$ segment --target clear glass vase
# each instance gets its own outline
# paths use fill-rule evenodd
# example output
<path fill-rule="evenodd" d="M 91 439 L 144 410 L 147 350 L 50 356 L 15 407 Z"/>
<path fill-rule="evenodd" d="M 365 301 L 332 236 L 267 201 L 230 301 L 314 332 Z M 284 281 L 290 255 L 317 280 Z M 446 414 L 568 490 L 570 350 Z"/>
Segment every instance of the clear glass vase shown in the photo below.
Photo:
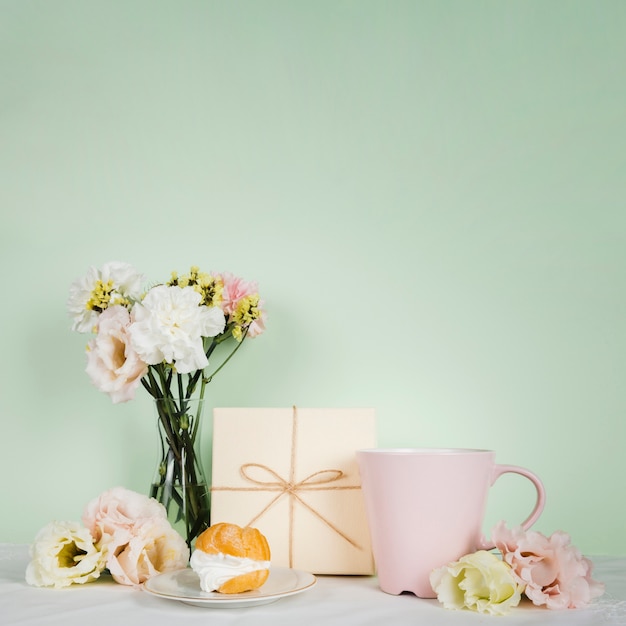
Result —
<path fill-rule="evenodd" d="M 209 489 L 203 468 L 200 453 L 203 400 L 168 397 L 154 399 L 157 416 L 159 439 L 159 460 L 149 494 L 166 507 L 169 523 L 181 534 L 191 549 L 194 540 L 210 523 L 209 518 L 210 510 Z"/>

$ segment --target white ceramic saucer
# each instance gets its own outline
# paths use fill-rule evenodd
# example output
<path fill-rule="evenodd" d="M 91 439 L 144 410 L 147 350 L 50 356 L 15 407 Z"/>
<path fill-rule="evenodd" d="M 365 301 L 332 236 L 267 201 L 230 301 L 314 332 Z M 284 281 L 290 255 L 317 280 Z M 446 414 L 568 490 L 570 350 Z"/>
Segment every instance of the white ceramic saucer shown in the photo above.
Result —
<path fill-rule="evenodd" d="M 197 574 L 190 568 L 160 574 L 149 579 L 142 585 L 145 591 L 161 598 L 168 599 L 206 608 L 240 608 L 267 604 L 288 596 L 300 593 L 313 587 L 316 583 L 316 578 L 312 574 L 298 570 L 281 567 L 271 567 L 269 577 L 263 586 L 258 589 L 238 594 L 223 594 L 215 592 L 204 592 L 200 587 L 200 582 Z"/>

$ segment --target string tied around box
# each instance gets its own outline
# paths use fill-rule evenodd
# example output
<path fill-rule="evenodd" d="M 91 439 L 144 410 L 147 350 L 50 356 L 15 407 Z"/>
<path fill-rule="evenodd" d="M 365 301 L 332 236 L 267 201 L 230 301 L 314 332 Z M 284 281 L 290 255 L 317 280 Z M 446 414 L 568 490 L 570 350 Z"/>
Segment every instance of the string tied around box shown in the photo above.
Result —
<path fill-rule="evenodd" d="M 246 525 L 251 526 L 279 501 L 284 496 L 289 496 L 289 566 L 293 568 L 293 543 L 294 509 L 297 502 L 304 507 L 344 540 L 357 549 L 362 550 L 361 546 L 302 498 L 302 493 L 307 491 L 352 490 L 360 489 L 360 485 L 338 485 L 334 484 L 345 476 L 343 471 L 336 469 L 325 469 L 317 471 L 296 482 L 297 453 L 296 449 L 298 424 L 297 407 L 293 405 L 292 418 L 292 429 L 289 476 L 285 478 L 267 465 L 256 463 L 246 463 L 240 466 L 240 473 L 242 478 L 255 486 L 247 487 L 212 487 L 212 491 L 255 491 L 276 492 L 276 494 L 261 511 L 252 518 Z"/>

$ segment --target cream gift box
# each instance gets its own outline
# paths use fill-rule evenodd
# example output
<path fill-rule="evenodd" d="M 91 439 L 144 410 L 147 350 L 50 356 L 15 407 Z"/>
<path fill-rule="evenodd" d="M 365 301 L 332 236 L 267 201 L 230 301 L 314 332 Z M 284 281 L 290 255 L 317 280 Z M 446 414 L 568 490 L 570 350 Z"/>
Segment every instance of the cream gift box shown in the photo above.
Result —
<path fill-rule="evenodd" d="M 356 449 L 375 447 L 375 413 L 373 409 L 291 408 L 214 408 L 211 523 L 226 522 L 256 527 L 268 538 L 272 564 L 300 569 L 317 574 L 374 574 L 374 566 L 356 458 Z"/>

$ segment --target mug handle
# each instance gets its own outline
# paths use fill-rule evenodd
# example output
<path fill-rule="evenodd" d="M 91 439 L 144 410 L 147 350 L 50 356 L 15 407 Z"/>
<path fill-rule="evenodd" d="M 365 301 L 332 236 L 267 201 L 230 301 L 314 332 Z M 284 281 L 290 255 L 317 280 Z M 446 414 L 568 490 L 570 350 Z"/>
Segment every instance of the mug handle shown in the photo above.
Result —
<path fill-rule="evenodd" d="M 535 505 L 531 513 L 525 521 L 521 525 L 524 530 L 528 530 L 537 520 L 543 511 L 545 503 L 545 490 L 542 482 L 536 474 L 522 467 L 511 465 L 501 465 L 495 464 L 491 485 L 493 485 L 500 476 L 506 473 L 515 473 L 523 476 L 529 479 L 533 484 L 536 490 L 537 495 Z M 494 549 L 495 545 L 488 542 L 483 536 L 479 543 L 479 549 L 488 551 Z"/>

